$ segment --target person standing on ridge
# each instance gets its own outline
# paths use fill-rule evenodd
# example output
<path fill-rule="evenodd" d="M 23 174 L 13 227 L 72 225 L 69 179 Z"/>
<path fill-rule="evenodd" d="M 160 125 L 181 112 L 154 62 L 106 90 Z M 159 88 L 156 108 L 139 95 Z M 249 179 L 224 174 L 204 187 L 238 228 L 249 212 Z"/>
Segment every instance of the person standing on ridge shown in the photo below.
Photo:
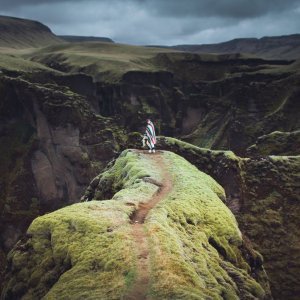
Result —
<path fill-rule="evenodd" d="M 149 153 L 155 153 L 155 150 L 156 138 L 154 125 L 149 118 L 148 120 L 147 118 L 147 123 L 145 132 L 143 138 L 142 143 L 143 141 L 143 146 L 144 148 L 146 143 L 149 148 Z"/>

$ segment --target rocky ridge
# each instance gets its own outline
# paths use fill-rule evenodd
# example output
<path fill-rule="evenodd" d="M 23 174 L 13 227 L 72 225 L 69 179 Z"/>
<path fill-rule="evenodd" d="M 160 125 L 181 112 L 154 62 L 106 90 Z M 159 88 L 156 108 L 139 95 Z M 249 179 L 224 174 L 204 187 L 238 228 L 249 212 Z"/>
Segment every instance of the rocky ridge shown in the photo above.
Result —
<path fill-rule="evenodd" d="M 112 299 L 123 298 L 139 275 L 136 269 L 139 258 L 135 257 L 137 250 L 130 234 L 130 217 L 140 203 L 146 203 L 158 189 L 157 183 L 162 182 L 162 170 L 164 166 L 154 167 L 153 156 L 133 151 L 124 151 L 112 167 L 98 177 L 96 186 L 97 199 L 101 198 L 102 188 L 108 183 L 115 189 L 110 191 L 114 195 L 110 201 L 95 201 L 72 205 L 47 215 L 37 218 L 28 229 L 26 238 L 18 243 L 8 257 L 8 269 L 7 278 L 2 295 L 2 299 L 18 298 L 23 297 L 33 299 L 52 299 L 70 297 L 74 299 Z M 168 169 L 172 182 L 172 189 L 151 212 L 145 221 L 144 227 L 147 233 L 150 259 L 149 273 L 151 277 L 146 295 L 156 299 L 168 299 L 175 298 L 194 299 L 210 297 L 216 299 L 230 298 L 235 299 L 247 298 L 271 299 L 267 278 L 262 265 L 262 258 L 241 235 L 234 217 L 228 208 L 222 202 L 225 196 L 223 189 L 212 178 L 198 170 L 182 158 L 170 152 L 162 152 L 155 155 L 161 155 Z"/>
<path fill-rule="evenodd" d="M 224 187 L 226 194 L 226 204 L 234 214 L 237 220 L 244 237 L 250 239 L 254 246 L 264 256 L 264 265 L 269 276 L 273 299 L 297 299 L 300 292 L 299 288 L 300 284 L 299 278 L 300 264 L 299 253 L 300 246 L 299 233 L 300 199 L 300 156 L 269 156 L 250 158 L 241 158 L 228 151 L 214 151 L 197 147 L 172 138 L 160 138 L 159 143 L 161 148 L 173 151 L 188 160 L 200 170 L 208 174 Z"/>

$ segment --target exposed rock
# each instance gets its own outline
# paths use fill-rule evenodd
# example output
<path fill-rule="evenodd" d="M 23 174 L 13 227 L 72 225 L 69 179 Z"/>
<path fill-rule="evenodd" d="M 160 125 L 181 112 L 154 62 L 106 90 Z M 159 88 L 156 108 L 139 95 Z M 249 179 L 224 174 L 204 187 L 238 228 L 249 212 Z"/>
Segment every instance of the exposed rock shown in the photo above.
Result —
<path fill-rule="evenodd" d="M 80 204 L 75 204 L 35 219 L 27 231 L 27 237 L 16 245 L 8 257 L 8 266 L 2 299 L 28 298 L 33 299 L 55 299 L 59 298 L 86 299 L 120 299 L 127 293 L 138 275 L 136 268 L 136 249 L 131 235 L 130 216 L 139 203 L 148 201 L 158 190 L 158 186 L 150 182 L 162 182 L 163 168 L 154 168 L 153 156 L 132 151 L 124 151 L 112 167 L 101 175 L 96 190 L 108 179 L 119 190 L 110 201 L 93 201 Z M 151 280 L 147 291 L 153 299 L 204 298 L 220 299 L 224 298 L 237 299 L 271 299 L 267 278 L 262 265 L 262 258 L 242 236 L 233 215 L 219 197 L 224 197 L 224 190 L 211 177 L 201 172 L 182 158 L 170 152 L 157 153 L 162 156 L 172 181 L 173 188 L 159 204 L 153 208 L 144 225 L 149 235 L 150 269 Z"/>

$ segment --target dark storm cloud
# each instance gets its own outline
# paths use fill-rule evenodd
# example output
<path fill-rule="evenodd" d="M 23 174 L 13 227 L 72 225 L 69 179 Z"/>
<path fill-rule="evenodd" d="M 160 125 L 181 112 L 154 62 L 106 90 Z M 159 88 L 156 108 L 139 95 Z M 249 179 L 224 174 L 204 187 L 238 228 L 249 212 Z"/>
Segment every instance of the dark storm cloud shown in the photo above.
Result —
<path fill-rule="evenodd" d="M 157 14 L 167 16 L 216 16 L 225 17 L 240 18 L 260 16 L 266 13 L 289 10 L 295 7 L 300 0 L 217 0 L 219 1 L 211 0 L 124 0 L 101 0 L 97 1 L 87 0 L 11 0 L 1 0 L 1 9 L 10 9 L 33 5 L 50 4 L 54 5 L 57 3 L 82 3 L 82 5 L 93 2 L 104 3 L 109 3 L 112 5 L 117 5 L 123 3 L 127 4 L 131 2 L 137 5 L 143 6 L 151 10 Z"/>
<path fill-rule="evenodd" d="M 18 9 L 19 7 L 26 6 L 43 4 L 47 4 L 52 3 L 52 4 L 64 2 L 67 2 L 68 0 L 67 1 L 55 0 L 20 0 L 1 0 L 1 9 Z M 73 0 L 74 3 L 75 2 L 79 2 L 82 0 Z M 71 0 L 68 1 L 71 2 L 72 2 Z"/>
<path fill-rule="evenodd" d="M 182 0 L 184 1 L 176 0 L 166 0 L 164 1 L 156 0 L 141 1 L 146 4 L 158 14 L 172 16 L 194 16 L 205 17 L 214 16 L 236 18 L 242 18 L 257 17 L 269 13 L 294 9 L 299 4 L 299 0 L 250 0 L 220 0 L 216 1 L 212 0 Z"/>
<path fill-rule="evenodd" d="M 62 34 L 108 36 L 119 42 L 138 44 L 159 44 L 206 43 L 219 42 L 238 37 L 260 37 L 266 35 L 279 35 L 300 32 L 300 5 L 299 0 L 253 0 L 249 1 L 243 0 L 62 0 L 1 0 L 0 14 L 10 15 L 38 20 L 49 26 L 55 33 Z"/>

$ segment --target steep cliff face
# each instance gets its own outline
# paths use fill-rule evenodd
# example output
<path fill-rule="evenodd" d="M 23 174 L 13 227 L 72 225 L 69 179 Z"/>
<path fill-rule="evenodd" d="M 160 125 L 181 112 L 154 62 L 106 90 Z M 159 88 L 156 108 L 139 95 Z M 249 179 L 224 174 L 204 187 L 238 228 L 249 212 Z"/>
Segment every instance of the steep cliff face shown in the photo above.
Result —
<path fill-rule="evenodd" d="M 148 116 L 152 117 L 156 122 L 159 133 L 170 136 L 175 136 L 198 146 L 216 149 L 229 149 L 242 156 L 246 156 L 246 149 L 256 142 L 258 138 L 276 131 L 291 132 L 299 129 L 299 110 L 297 109 L 300 95 L 298 86 L 300 81 L 299 75 L 287 72 L 269 73 L 265 74 L 254 72 L 256 68 L 265 68 L 266 61 L 260 62 L 234 59 L 234 58 L 218 62 L 210 61 L 201 61 L 200 57 L 188 58 L 173 58 L 170 54 L 166 54 L 161 58 L 155 58 L 169 71 L 146 72 L 134 71 L 126 72 L 119 83 L 96 83 L 96 101 L 100 113 L 106 116 L 118 116 L 130 131 L 138 130 Z M 269 154 L 284 154 L 284 144 L 277 149 L 270 149 Z M 248 68 L 249 74 L 242 73 L 243 68 Z M 167 63 L 170 57 L 174 60 Z"/>
<path fill-rule="evenodd" d="M 91 179 L 115 154 L 119 149 L 120 132 L 114 129 L 116 126 L 112 120 L 94 114 L 88 101 L 83 97 L 72 92 L 69 88 L 57 85 L 49 76 L 48 83 L 32 82 L 19 76 L 15 78 L 0 74 L 1 120 L 0 155 L 0 177 L 1 187 L 0 191 L 1 219 L 1 245 L 5 251 L 9 250 L 22 234 L 34 217 L 45 212 L 79 201 L 81 195 Z"/>
<path fill-rule="evenodd" d="M 267 278 L 262 265 L 262 257 L 243 239 L 234 216 L 221 200 L 225 198 L 224 190 L 209 176 L 201 172 L 182 158 L 170 152 L 163 152 L 152 155 L 134 151 L 124 151 L 112 167 L 100 175 L 93 184 L 97 198 L 101 196 L 104 184 L 119 191 L 111 190 L 113 197 L 108 201 L 95 201 L 72 205 L 36 219 L 28 229 L 26 238 L 18 243 L 8 257 L 8 266 L 7 278 L 2 295 L 2 299 L 22 298 L 43 299 L 71 298 L 76 299 L 128 299 L 137 292 L 135 283 L 142 278 L 148 278 L 143 295 L 156 299 L 202 299 L 206 298 L 221 299 L 271 299 Z M 170 186 L 157 205 L 152 208 L 140 225 L 144 230 L 145 238 L 135 242 L 136 224 L 131 224 L 132 216 L 164 190 L 166 181 L 170 181 Z M 148 268 L 141 268 L 140 260 L 147 260 Z M 143 257 L 138 256 L 140 249 L 144 251 Z M 138 249 L 142 243 L 144 248 Z"/>
<path fill-rule="evenodd" d="M 244 159 L 235 156 L 233 152 L 227 151 L 213 151 L 201 148 L 169 138 L 161 138 L 160 147 L 171 150 L 181 155 L 203 171 L 211 176 L 224 187 L 227 196 L 226 203 L 234 214 L 243 233 L 249 238 L 264 257 L 264 264 L 270 280 L 272 294 L 275 299 L 298 299 L 300 291 L 299 289 L 300 283 L 299 279 L 300 265 L 299 249 L 300 245 L 300 229 L 298 225 L 300 221 L 300 177 L 300 156 L 266 156 L 262 158 Z"/>

